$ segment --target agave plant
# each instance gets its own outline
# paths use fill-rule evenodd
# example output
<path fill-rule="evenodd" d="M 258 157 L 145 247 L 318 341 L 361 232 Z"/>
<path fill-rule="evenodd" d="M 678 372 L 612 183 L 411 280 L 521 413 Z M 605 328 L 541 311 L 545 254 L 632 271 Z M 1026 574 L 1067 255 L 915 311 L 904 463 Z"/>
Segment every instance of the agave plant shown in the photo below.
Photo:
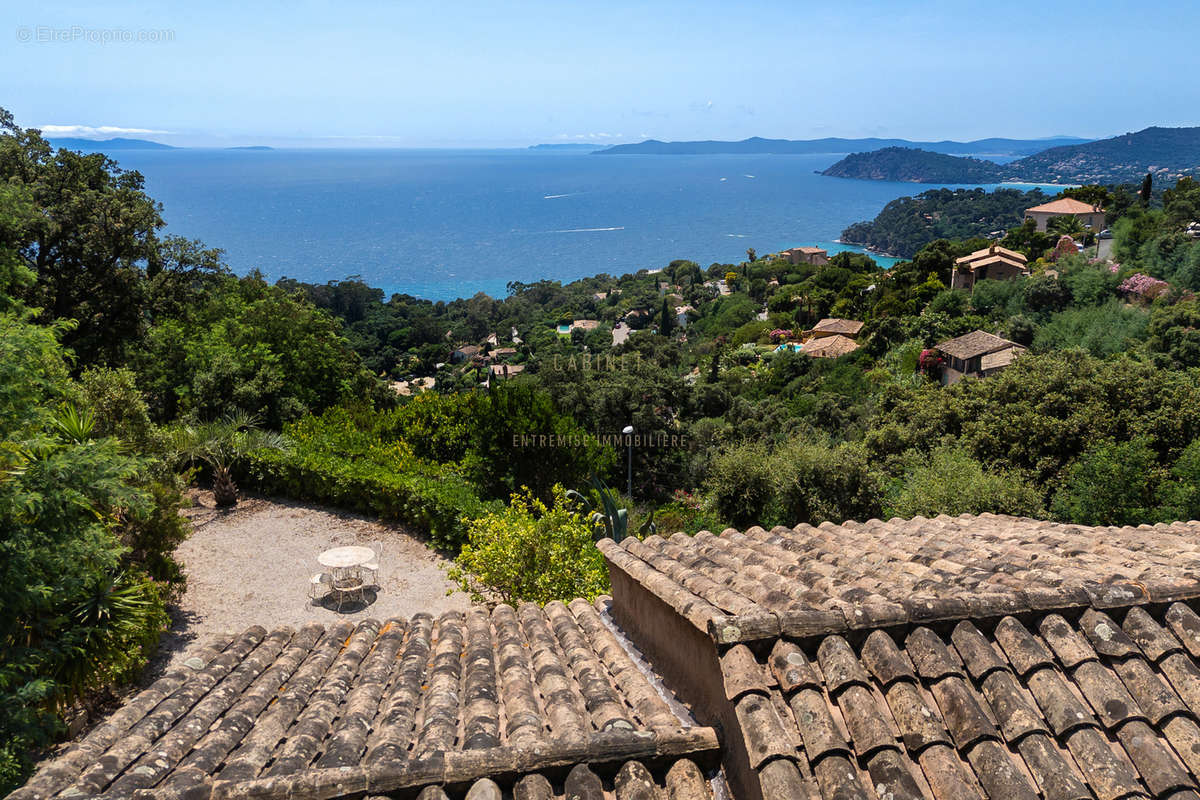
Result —
<path fill-rule="evenodd" d="M 81 411 L 75 406 L 71 404 L 64 404 L 57 415 L 52 418 L 53 425 L 63 439 L 73 444 L 81 444 L 90 439 L 96 424 L 95 416 L 91 410 L 87 409 Z"/>
<path fill-rule="evenodd" d="M 576 502 L 590 513 L 590 520 L 596 531 L 595 539 L 607 537 L 619 542 L 628 536 L 628 510 L 617 506 L 618 496 L 616 491 L 607 486 L 599 477 L 593 474 L 590 478 L 591 487 L 590 496 L 575 490 L 568 491 L 566 496 Z M 653 511 L 638 529 L 638 533 L 643 536 L 655 532 L 656 528 L 653 522 Z M 594 504 L 593 499 L 599 500 Z"/>
<path fill-rule="evenodd" d="M 233 479 L 233 469 L 239 461 L 252 451 L 263 449 L 286 450 L 289 446 L 286 438 L 279 434 L 259 429 L 257 417 L 238 410 L 217 421 L 180 427 L 172 431 L 171 444 L 178 461 L 183 464 L 205 463 L 211 470 L 214 499 L 218 507 L 236 506 L 239 491 Z"/>

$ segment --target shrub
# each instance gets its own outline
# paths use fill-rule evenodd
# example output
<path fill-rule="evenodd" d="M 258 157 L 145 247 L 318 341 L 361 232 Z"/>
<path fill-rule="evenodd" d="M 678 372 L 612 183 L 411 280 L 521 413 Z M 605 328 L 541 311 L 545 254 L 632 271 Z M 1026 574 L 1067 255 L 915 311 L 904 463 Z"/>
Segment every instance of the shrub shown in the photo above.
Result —
<path fill-rule="evenodd" d="M 767 528 L 775 524 L 794 525 L 800 523 L 817 524 L 826 520 L 840 522 L 850 519 L 867 519 L 880 513 L 878 485 L 867 467 L 865 456 L 860 448 L 850 445 L 830 446 L 796 437 L 772 451 L 760 442 L 748 442 L 726 451 L 714 458 L 708 485 L 717 514 L 739 526 L 757 524 Z"/>
<path fill-rule="evenodd" d="M 1134 525 L 1157 521 L 1158 515 L 1155 511 L 1154 492 L 1159 477 L 1155 453 L 1144 438 L 1120 442 L 1105 442 L 1088 449 L 1068 470 L 1066 482 L 1054 497 L 1053 512 L 1059 519 L 1085 525 Z"/>
<path fill-rule="evenodd" d="M 492 506 L 483 501 L 467 481 L 447 468 L 421 463 L 414 459 L 387 464 L 378 463 L 386 448 L 349 455 L 341 455 L 317 448 L 296 448 L 289 452 L 258 451 L 248 456 L 243 475 L 262 492 L 328 504 L 399 521 L 429 536 L 434 546 L 455 553 L 466 539 L 467 529 L 462 519 L 484 514 Z"/>
<path fill-rule="evenodd" d="M 964 513 L 977 514 L 986 512 L 1028 516 L 1044 515 L 1041 491 L 1014 471 L 989 471 L 962 449 L 944 448 L 933 452 L 926 458 L 914 462 L 892 486 L 888 494 L 888 515 L 909 518 L 919 515 L 930 517 L 940 514 L 955 515 Z"/>
<path fill-rule="evenodd" d="M 554 485 L 552 492 L 552 504 L 546 504 L 528 492 L 514 493 L 507 508 L 464 521 L 468 527 L 468 540 L 448 576 L 478 602 L 490 595 L 507 602 L 530 601 L 544 604 L 553 600 L 577 597 L 594 598 L 609 589 L 607 570 L 603 557 L 593 542 L 593 525 L 568 499 L 562 485 Z"/>

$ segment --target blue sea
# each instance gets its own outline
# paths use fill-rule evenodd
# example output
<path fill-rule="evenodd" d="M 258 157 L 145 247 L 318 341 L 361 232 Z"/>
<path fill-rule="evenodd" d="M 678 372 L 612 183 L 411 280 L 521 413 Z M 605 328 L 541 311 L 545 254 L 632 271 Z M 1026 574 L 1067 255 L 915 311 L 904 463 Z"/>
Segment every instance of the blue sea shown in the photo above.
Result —
<path fill-rule="evenodd" d="M 150 194 L 162 203 L 169 231 L 223 249 L 227 263 L 239 274 L 258 268 L 270 279 L 285 277 L 319 283 L 353 276 L 391 292 L 443 301 L 482 292 L 503 298 L 508 281 L 571 280 L 600 273 L 619 275 L 685 258 L 705 265 L 745 260 L 747 247 L 762 254 L 793 246 L 818 245 L 833 251 L 848 249 L 834 241 L 848 223 L 873 218 L 888 201 L 934 187 L 923 185 L 847 180 L 816 175 L 841 155 L 607 156 L 515 150 L 247 150 L 180 149 L 163 151 L 123 151 L 113 154 L 122 166 L 143 173 Z M 895 260 L 878 258 L 887 267 Z"/>

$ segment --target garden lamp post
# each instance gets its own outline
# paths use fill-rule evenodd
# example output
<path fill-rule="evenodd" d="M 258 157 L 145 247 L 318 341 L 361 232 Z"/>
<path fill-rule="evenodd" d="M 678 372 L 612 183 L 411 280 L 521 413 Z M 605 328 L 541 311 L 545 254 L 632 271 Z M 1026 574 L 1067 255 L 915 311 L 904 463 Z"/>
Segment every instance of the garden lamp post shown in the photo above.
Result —
<path fill-rule="evenodd" d="M 632 502 L 632 436 L 634 429 L 632 425 L 628 425 L 623 428 L 622 433 L 626 436 L 627 444 L 627 493 L 631 504 Z"/>

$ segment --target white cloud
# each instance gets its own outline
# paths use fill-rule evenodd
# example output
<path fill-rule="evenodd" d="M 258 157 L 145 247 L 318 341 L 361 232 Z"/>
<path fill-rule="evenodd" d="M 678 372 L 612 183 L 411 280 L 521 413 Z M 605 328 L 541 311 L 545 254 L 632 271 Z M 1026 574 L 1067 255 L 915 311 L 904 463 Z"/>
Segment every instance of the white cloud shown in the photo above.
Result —
<path fill-rule="evenodd" d="M 561 140 L 586 141 L 593 141 L 603 139 L 614 139 L 625 138 L 622 133 L 593 132 L 589 133 L 584 133 L 572 134 L 560 133 L 555 138 Z"/>
<path fill-rule="evenodd" d="M 156 135 L 170 134 L 171 131 L 139 128 L 132 128 L 113 126 L 59 125 L 44 125 L 39 128 L 45 136 L 68 136 L 86 138 L 96 138 L 116 136 L 158 134 Z"/>

